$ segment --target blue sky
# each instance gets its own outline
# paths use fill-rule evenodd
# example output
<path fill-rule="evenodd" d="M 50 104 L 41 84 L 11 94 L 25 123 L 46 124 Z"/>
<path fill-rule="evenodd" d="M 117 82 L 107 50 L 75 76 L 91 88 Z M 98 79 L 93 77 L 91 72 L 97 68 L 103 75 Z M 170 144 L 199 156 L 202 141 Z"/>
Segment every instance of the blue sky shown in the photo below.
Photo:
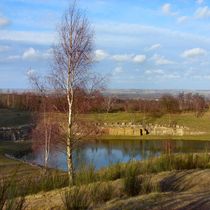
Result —
<path fill-rule="evenodd" d="M 77 3 L 86 13 L 95 31 L 95 44 L 94 48 L 95 62 L 93 69 L 97 72 L 104 74 L 108 77 L 108 88 L 132 88 L 155 89 L 210 89 L 210 1 L 204 0 L 173 0 L 169 1 L 159 0 L 131 0 L 81 0 Z M 50 71 L 50 66 L 52 55 L 52 46 L 56 41 L 56 27 L 59 23 L 63 13 L 71 1 L 67 0 L 0 0 L 0 88 L 30 88 L 27 77 L 29 69 L 38 73 L 44 74 Z"/>

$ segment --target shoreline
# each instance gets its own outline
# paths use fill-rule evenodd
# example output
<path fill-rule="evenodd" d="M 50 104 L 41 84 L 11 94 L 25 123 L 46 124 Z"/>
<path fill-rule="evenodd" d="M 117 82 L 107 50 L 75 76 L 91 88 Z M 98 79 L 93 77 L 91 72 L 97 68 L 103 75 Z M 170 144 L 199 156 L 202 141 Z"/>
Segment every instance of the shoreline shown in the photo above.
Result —
<path fill-rule="evenodd" d="M 123 136 L 103 135 L 99 137 L 96 138 L 96 140 L 132 140 L 130 141 L 135 140 L 175 140 L 192 141 L 210 141 L 210 134 L 208 135 L 196 135 L 174 136 L 156 136 L 152 135 L 138 136 Z"/>

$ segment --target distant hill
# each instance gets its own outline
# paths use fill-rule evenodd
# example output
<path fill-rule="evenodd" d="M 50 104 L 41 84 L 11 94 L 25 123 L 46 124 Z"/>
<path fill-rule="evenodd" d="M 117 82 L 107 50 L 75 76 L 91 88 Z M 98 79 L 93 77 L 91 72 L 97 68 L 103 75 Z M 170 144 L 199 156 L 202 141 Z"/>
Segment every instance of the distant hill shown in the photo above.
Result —
<path fill-rule="evenodd" d="M 208 99 L 210 99 L 210 90 L 197 90 L 177 89 L 108 89 L 103 91 L 102 90 L 103 95 L 108 96 L 112 96 L 117 97 L 121 99 L 139 99 L 137 98 L 146 99 L 159 99 L 162 95 L 166 94 L 170 94 L 175 96 L 182 92 L 185 93 L 194 93 L 192 94 L 198 93 L 201 95 L 202 95 Z M 12 93 L 14 92 L 19 93 L 30 92 L 34 92 L 34 90 L 30 89 L 0 89 L 0 93 Z"/>
<path fill-rule="evenodd" d="M 103 94 L 107 96 L 115 96 L 122 99 L 139 99 L 137 98 L 146 99 L 159 99 L 162 95 L 166 94 L 170 94 L 175 96 L 182 92 L 185 93 L 194 93 L 192 94 L 198 93 L 201 95 L 205 96 L 206 98 L 210 99 L 210 90 L 191 90 L 179 89 L 181 90 L 171 89 L 158 90 L 152 89 L 108 89 L 104 91 L 103 90 Z"/>

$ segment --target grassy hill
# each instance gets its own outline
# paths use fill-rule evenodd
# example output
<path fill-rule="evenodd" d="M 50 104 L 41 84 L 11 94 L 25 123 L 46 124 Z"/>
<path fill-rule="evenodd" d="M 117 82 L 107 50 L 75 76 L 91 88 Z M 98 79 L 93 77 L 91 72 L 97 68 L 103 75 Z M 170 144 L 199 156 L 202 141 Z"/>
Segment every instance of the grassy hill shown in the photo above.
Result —
<path fill-rule="evenodd" d="M 12 109 L 0 109 L 0 127 L 4 127 L 17 126 L 25 124 L 31 123 L 33 119 L 32 117 L 32 113 L 31 113 L 27 111 L 20 111 Z"/>
<path fill-rule="evenodd" d="M 89 114 L 81 115 L 81 118 L 85 120 L 97 121 L 102 122 L 112 123 L 121 122 L 125 122 L 142 123 L 143 121 L 147 123 L 160 124 L 164 125 L 165 124 L 169 124 L 170 121 L 177 124 L 181 126 L 185 126 L 190 128 L 193 130 L 198 131 L 209 132 L 210 134 L 210 112 L 206 112 L 202 117 L 196 117 L 194 113 L 189 112 L 191 113 L 171 114 L 170 117 L 168 113 L 159 117 L 155 117 L 150 115 L 143 116 L 145 115 L 142 113 L 132 113 L 121 112 L 117 113 L 109 113 Z"/>

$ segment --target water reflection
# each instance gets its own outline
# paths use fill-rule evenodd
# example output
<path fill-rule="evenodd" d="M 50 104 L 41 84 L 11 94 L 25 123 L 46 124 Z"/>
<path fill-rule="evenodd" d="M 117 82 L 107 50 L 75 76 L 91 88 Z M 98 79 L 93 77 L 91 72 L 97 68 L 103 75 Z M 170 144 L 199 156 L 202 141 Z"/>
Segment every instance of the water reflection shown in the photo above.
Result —
<path fill-rule="evenodd" d="M 96 169 L 102 168 L 118 162 L 127 162 L 132 159 L 139 160 L 143 160 L 152 157 L 158 156 L 163 153 L 178 153 L 201 152 L 208 152 L 210 148 L 210 142 L 206 141 L 193 141 L 169 140 L 165 141 L 159 140 L 124 140 L 100 140 L 102 141 L 88 142 L 84 143 L 75 149 L 73 155 L 74 159 L 74 163 L 77 169 L 83 165 L 94 165 Z M 49 166 L 66 170 L 66 157 L 64 153 L 59 151 L 54 150 L 50 155 Z M 30 154 L 23 158 L 25 159 L 39 164 L 43 164 L 43 152 L 41 151 L 35 154 Z"/>

